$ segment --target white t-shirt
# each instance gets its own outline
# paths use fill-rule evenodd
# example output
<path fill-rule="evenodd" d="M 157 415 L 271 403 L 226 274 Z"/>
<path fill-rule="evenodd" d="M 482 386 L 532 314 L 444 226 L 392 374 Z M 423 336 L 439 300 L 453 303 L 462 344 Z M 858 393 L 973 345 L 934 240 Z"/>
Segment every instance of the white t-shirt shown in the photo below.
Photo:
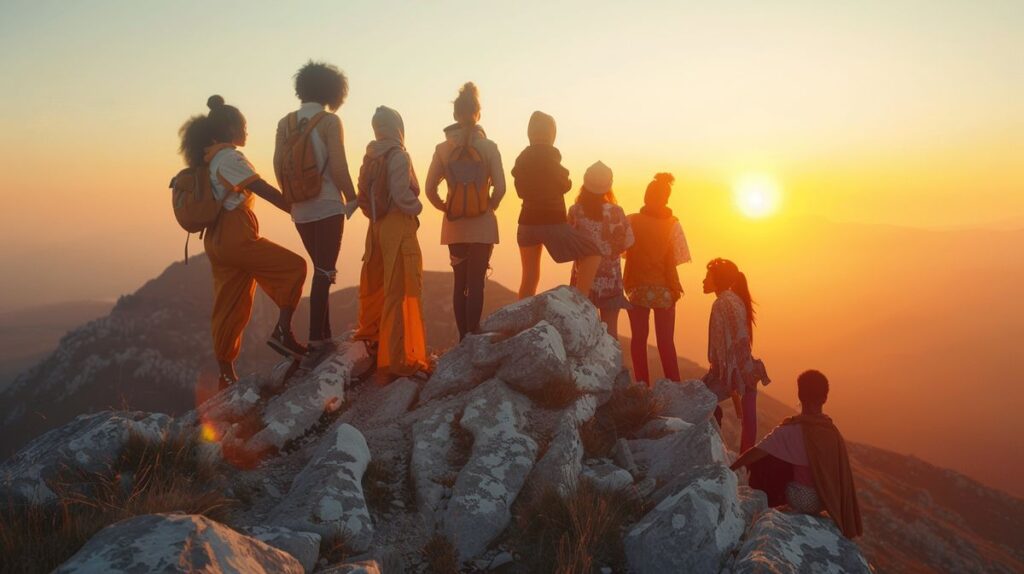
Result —
<path fill-rule="evenodd" d="M 245 187 L 259 178 L 253 166 L 242 153 L 233 147 L 225 147 L 216 153 L 210 162 L 210 169 L 212 188 L 215 198 L 222 201 L 224 210 L 232 210 L 244 203 L 251 197 L 251 193 Z"/>
<path fill-rule="evenodd" d="M 343 213 L 344 207 L 338 187 L 333 180 L 329 169 L 325 169 L 328 159 L 327 148 L 316 128 L 311 132 L 311 141 L 318 168 L 322 175 L 322 185 L 320 194 L 312 199 L 292 204 L 291 217 L 294 223 L 307 223 L 320 220 Z M 298 111 L 298 120 L 309 119 L 319 112 L 324 111 L 326 107 L 316 102 L 308 102 L 302 104 Z"/>

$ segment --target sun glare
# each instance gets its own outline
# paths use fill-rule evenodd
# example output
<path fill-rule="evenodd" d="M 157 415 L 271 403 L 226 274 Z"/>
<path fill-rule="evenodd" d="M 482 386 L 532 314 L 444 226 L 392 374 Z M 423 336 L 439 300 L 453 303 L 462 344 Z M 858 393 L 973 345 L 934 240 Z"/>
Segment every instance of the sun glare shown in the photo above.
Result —
<path fill-rule="evenodd" d="M 750 174 L 742 177 L 736 181 L 733 187 L 733 193 L 735 202 L 740 211 L 746 216 L 752 218 L 763 218 L 776 212 L 781 198 L 780 188 L 775 179 L 770 176 L 762 174 Z"/>

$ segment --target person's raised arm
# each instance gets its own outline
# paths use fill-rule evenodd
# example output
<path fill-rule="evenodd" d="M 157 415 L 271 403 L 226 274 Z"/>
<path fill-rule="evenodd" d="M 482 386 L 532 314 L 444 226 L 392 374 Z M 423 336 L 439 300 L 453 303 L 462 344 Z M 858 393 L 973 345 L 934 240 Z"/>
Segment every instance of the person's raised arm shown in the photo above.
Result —
<path fill-rule="evenodd" d="M 443 162 L 440 158 L 440 146 L 438 146 L 433 155 L 426 177 L 424 192 L 431 204 L 437 209 L 443 212 L 447 210 L 445 203 L 440 197 L 438 189 L 444 172 Z"/>
<path fill-rule="evenodd" d="M 291 206 L 285 199 L 280 191 L 269 184 L 261 178 L 258 178 L 246 186 L 247 189 L 256 195 L 264 199 L 276 207 L 287 213 L 291 212 Z"/>
<path fill-rule="evenodd" d="M 335 114 L 326 118 L 325 125 L 328 159 L 328 167 L 332 179 L 344 198 L 346 203 L 352 203 L 356 201 L 356 192 L 350 172 L 344 146 L 344 135 L 342 122 Z"/>
<path fill-rule="evenodd" d="M 739 456 L 735 462 L 730 467 L 731 470 L 736 471 L 742 467 L 746 467 L 762 459 L 768 455 L 768 453 L 756 447 L 752 447 Z"/>

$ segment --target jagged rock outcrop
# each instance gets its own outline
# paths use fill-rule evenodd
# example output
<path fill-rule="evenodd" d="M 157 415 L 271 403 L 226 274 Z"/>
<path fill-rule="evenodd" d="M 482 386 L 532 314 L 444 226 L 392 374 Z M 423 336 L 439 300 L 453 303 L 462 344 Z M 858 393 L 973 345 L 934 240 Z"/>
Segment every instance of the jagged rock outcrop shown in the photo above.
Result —
<path fill-rule="evenodd" d="M 76 483 L 77 473 L 98 473 L 109 467 L 119 454 L 122 448 L 133 434 L 149 440 L 159 440 L 169 428 L 172 419 L 167 415 L 136 412 L 105 412 L 79 416 L 68 424 L 42 435 L 12 457 L 0 465 L 0 497 L 5 500 L 26 503 L 48 503 L 58 498 L 53 489 L 57 483 Z"/>
<path fill-rule="evenodd" d="M 801 514 L 785 513 L 771 509 L 762 513 L 750 528 L 732 569 L 733 574 L 769 573 L 774 574 L 796 574 L 806 572 L 834 572 L 848 574 L 870 574 L 871 570 L 856 545 L 841 534 L 830 519 Z"/>
<path fill-rule="evenodd" d="M 744 513 L 737 495 L 737 476 L 722 465 L 710 465 L 694 470 L 683 480 L 676 479 L 663 499 L 625 535 L 626 554 L 630 569 L 637 574 L 672 572 L 718 572 L 726 562 L 730 553 L 738 545 L 746 526 Z"/>
<path fill-rule="evenodd" d="M 132 574 L 142 572 L 185 573 L 200 572 L 236 572 L 278 574 L 304 574 L 304 569 L 298 560 L 285 552 L 253 538 L 241 534 L 221 524 L 201 516 L 178 514 L 158 514 L 133 517 L 107 527 L 92 538 L 69 560 L 55 570 L 56 574 L 95 572 Z"/>
<path fill-rule="evenodd" d="M 312 371 L 285 378 L 286 365 L 248 376 L 176 421 L 164 416 L 160 428 L 197 435 L 221 454 L 229 495 L 244 501 L 225 521 L 235 547 L 281 549 L 291 561 L 281 571 L 357 572 L 393 568 L 418 573 L 427 571 L 422 548 L 438 536 L 467 568 L 483 568 L 520 559 L 530 549 L 516 548 L 516 529 L 510 527 L 526 492 L 549 487 L 570 498 L 583 480 L 605 495 L 641 503 L 650 510 L 626 526 L 623 541 L 626 564 L 635 572 L 710 571 L 741 566 L 735 558 L 749 525 L 764 515 L 764 496 L 741 485 L 726 465 L 731 458 L 711 417 L 715 397 L 698 381 L 656 383 L 652 396 L 663 416 L 633 421 L 616 433 L 613 393 L 626 391 L 631 383 L 622 371 L 620 346 L 606 332 L 591 304 L 572 289 L 559 288 L 501 309 L 485 321 L 482 333 L 470 336 L 441 357 L 430 381 L 361 376 L 371 363 L 364 345 L 339 339 L 339 349 Z M 95 537 L 95 555 L 129 556 L 133 547 L 126 538 Z M 172 533 L 171 549 L 219 528 L 163 529 Z M 357 564 L 326 564 L 338 547 Z M 85 431 L 68 427 L 67 438 Z"/>
<path fill-rule="evenodd" d="M 316 532 L 325 538 L 344 540 L 347 547 L 356 552 L 363 552 L 369 548 L 373 538 L 373 524 L 363 495 L 362 478 L 370 459 L 370 452 L 363 435 L 351 425 L 341 424 L 327 432 L 321 439 L 311 460 L 295 478 L 287 495 L 270 516 L 271 523 L 299 530 Z"/>

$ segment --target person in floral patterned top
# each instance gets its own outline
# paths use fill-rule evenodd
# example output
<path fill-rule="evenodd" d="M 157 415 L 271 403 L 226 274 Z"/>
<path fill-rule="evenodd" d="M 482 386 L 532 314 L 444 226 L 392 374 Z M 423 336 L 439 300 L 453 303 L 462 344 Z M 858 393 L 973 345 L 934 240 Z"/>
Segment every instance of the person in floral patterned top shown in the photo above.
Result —
<path fill-rule="evenodd" d="M 667 204 L 675 178 L 670 173 L 659 173 L 647 187 L 644 200 L 645 204 L 640 213 L 629 215 L 629 222 L 635 236 L 635 243 L 625 254 L 624 289 L 631 307 L 628 311 L 632 335 L 631 352 L 635 381 L 651 384 L 647 361 L 647 345 L 650 317 L 653 310 L 658 351 L 665 378 L 679 382 L 678 360 L 674 343 L 675 305 L 683 293 L 676 267 L 692 260 L 682 227 Z"/>
<path fill-rule="evenodd" d="M 703 285 L 704 293 L 716 293 L 716 300 L 713 304 L 709 324 L 708 360 L 711 367 L 703 380 L 721 401 L 731 398 L 737 414 L 741 419 L 741 453 L 755 445 L 757 428 L 756 409 L 757 388 L 758 382 L 766 385 L 770 383 L 763 361 L 752 357 L 753 329 L 756 321 L 754 308 L 746 277 L 732 261 L 718 258 L 708 263 L 707 272 Z M 721 407 L 716 407 L 715 416 L 720 426 L 723 415 Z"/>
<path fill-rule="evenodd" d="M 629 304 L 624 295 L 621 268 L 621 254 L 634 243 L 633 231 L 622 208 L 617 205 L 612 188 L 612 170 L 599 161 L 585 171 L 584 182 L 574 205 L 568 210 L 568 222 L 572 227 L 592 240 L 600 249 L 601 258 L 596 275 L 589 292 L 589 298 L 598 309 L 610 335 L 618 337 L 618 318 L 621 309 L 629 309 Z M 577 265 L 574 263 L 571 282 L 576 285 Z"/>

